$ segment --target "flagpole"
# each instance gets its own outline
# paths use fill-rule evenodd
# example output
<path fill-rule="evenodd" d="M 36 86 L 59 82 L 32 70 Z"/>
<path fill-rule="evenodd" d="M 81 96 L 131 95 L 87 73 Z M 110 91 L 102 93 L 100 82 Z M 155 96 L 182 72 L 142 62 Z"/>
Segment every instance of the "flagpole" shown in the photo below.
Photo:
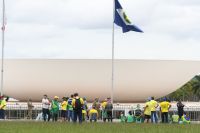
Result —
<path fill-rule="evenodd" d="M 4 74 L 4 47 L 5 39 L 4 41 L 5 27 L 5 0 L 3 0 L 3 1 L 2 5 L 3 3 L 2 11 L 2 50 L 1 65 L 1 88 L 0 92 L 1 90 L 1 95 L 5 94 L 3 92 L 3 88 Z"/>
<path fill-rule="evenodd" d="M 114 30 L 115 27 L 114 26 L 115 12 L 115 0 L 113 0 L 113 15 L 112 30 L 112 74 L 111 81 L 112 79 L 111 84 L 111 100 L 113 104 L 114 102 L 114 70 L 115 66 L 114 68 L 115 53 L 115 44 L 114 46 L 115 41 L 114 34 L 115 36 L 114 32 L 115 28 Z"/>

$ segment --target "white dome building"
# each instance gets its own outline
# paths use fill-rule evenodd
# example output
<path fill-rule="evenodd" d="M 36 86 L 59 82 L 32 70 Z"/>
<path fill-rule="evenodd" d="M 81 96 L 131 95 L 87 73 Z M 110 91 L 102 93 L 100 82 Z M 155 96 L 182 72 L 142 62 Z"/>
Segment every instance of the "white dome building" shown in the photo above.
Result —
<path fill-rule="evenodd" d="M 111 60 L 105 59 L 9 59 L 5 60 L 4 73 L 4 94 L 22 101 L 30 98 L 35 101 L 40 101 L 44 94 L 48 94 L 51 99 L 54 95 L 58 95 L 59 97 L 68 96 L 75 92 L 79 92 L 80 96 L 85 97 L 90 101 L 97 97 L 98 97 L 102 100 L 110 96 L 111 92 Z M 115 86 L 114 91 L 114 102 L 130 102 L 143 101 L 150 96 L 154 96 L 157 98 L 168 94 L 176 90 L 196 75 L 200 73 L 200 61 L 186 61 L 152 60 L 132 60 L 120 59 L 115 61 L 115 67 L 114 82 Z"/>

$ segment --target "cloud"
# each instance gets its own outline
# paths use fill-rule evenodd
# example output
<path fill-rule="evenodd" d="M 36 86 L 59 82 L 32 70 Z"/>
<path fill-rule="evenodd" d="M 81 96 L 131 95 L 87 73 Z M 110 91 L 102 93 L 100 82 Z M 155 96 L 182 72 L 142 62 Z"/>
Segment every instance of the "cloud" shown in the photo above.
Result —
<path fill-rule="evenodd" d="M 6 57 L 9 58 L 111 58 L 112 14 L 112 8 L 113 4 L 112 1 L 104 0 L 41 0 L 43 1 L 35 0 L 6 0 L 6 7 L 7 24 L 6 33 Z M 200 21 L 200 1 L 196 0 L 167 0 L 119 0 L 125 10 L 131 21 L 142 29 L 146 33 L 140 34 L 133 32 L 122 34 L 119 27 L 115 26 L 116 30 L 115 31 L 116 58 L 143 59 L 190 59 L 200 60 L 200 53 L 196 50 L 200 49 L 199 41 L 200 27 L 199 25 Z"/>

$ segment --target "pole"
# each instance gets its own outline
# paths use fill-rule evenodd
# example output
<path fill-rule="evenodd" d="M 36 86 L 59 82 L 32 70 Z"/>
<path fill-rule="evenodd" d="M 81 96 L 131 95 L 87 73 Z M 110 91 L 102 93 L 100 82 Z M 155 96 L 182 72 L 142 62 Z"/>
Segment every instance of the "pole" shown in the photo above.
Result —
<path fill-rule="evenodd" d="M 112 74 L 111 81 L 112 79 L 111 83 L 112 81 L 111 86 L 111 102 L 114 103 L 114 70 L 115 66 L 114 68 L 115 53 L 115 47 L 114 42 L 115 44 L 114 38 L 115 40 L 114 35 L 115 35 L 114 32 L 114 27 L 115 29 L 114 25 L 115 13 L 115 0 L 113 0 L 113 15 L 112 30 Z"/>
<path fill-rule="evenodd" d="M 4 78 L 3 80 L 4 76 L 4 47 L 5 39 L 4 41 L 5 27 L 5 1 L 3 0 L 2 15 L 2 50 L 1 65 L 1 88 L 0 92 L 1 90 L 1 95 L 5 94 L 3 92 L 3 84 Z"/>

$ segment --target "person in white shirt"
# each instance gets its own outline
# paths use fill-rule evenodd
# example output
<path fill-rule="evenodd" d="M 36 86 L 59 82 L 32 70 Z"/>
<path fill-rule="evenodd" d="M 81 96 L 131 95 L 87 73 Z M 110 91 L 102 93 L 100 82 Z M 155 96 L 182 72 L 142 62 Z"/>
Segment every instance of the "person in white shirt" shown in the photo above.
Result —
<path fill-rule="evenodd" d="M 50 105 L 50 102 L 47 95 L 45 94 L 42 100 L 42 108 L 43 118 L 45 122 L 47 118 L 48 115 L 48 122 L 50 119 L 50 113 L 49 109 Z"/>

